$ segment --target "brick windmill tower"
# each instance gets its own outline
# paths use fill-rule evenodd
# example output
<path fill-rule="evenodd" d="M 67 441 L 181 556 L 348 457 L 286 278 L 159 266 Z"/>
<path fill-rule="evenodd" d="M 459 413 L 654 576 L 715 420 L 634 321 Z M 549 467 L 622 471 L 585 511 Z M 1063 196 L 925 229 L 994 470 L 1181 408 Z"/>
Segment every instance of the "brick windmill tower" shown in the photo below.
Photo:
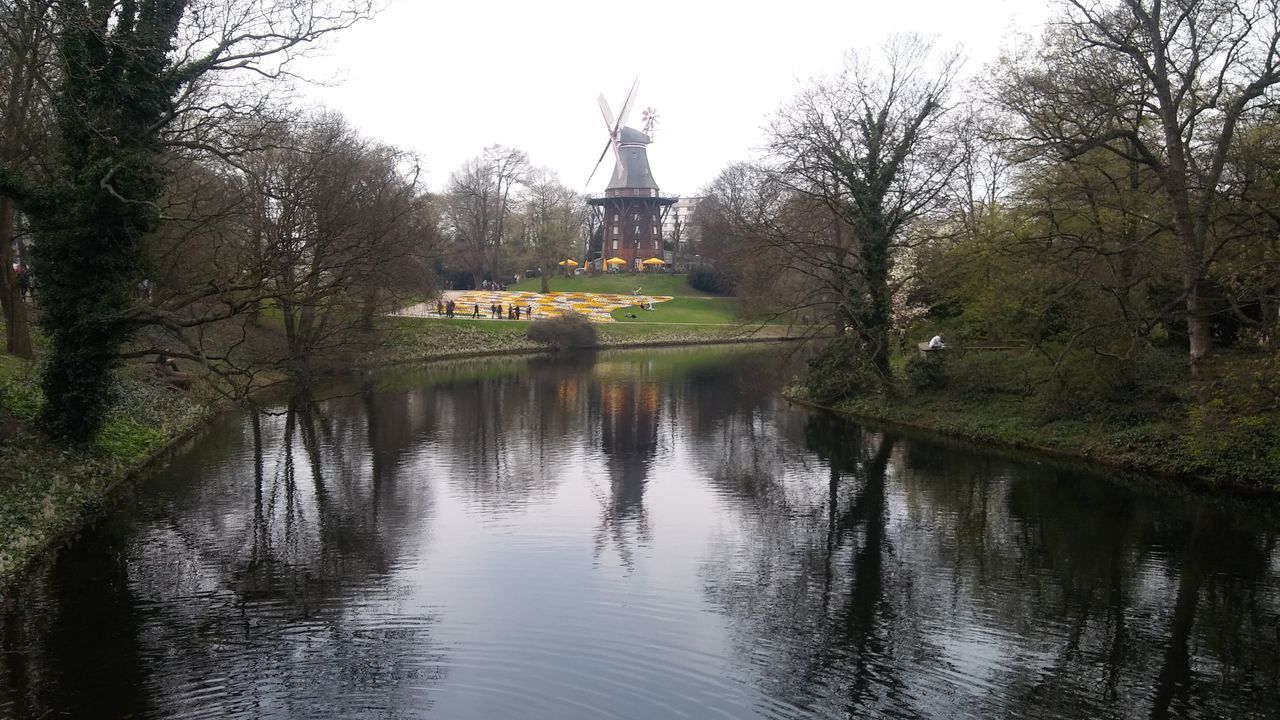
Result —
<path fill-rule="evenodd" d="M 649 165 L 646 147 L 653 141 L 648 134 L 625 125 L 635 98 L 638 82 L 638 77 L 628 94 L 616 121 L 603 93 L 597 98 L 610 139 L 591 173 L 592 178 L 611 149 L 615 158 L 615 167 L 604 196 L 590 199 L 589 203 L 597 214 L 599 242 L 593 242 L 594 259 L 602 263 L 607 259 L 621 258 L 629 269 L 640 269 L 644 260 L 651 258 L 663 259 L 662 221 L 676 199 L 661 197 Z"/>

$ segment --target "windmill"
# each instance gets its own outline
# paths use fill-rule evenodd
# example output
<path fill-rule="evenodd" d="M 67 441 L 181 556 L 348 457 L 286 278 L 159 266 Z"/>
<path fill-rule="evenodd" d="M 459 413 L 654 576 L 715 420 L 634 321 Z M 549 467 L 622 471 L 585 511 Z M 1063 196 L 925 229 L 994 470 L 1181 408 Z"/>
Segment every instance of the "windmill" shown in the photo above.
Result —
<path fill-rule="evenodd" d="M 645 132 L 629 127 L 626 123 L 635 100 L 638 87 L 638 76 L 634 81 L 616 118 L 603 93 L 597 99 L 609 138 L 588 179 L 589 184 L 612 149 L 616 166 L 603 197 L 592 198 L 588 203 L 596 209 L 600 230 L 598 241 L 593 241 L 593 248 L 598 248 L 597 261 L 607 257 L 621 257 L 630 266 L 640 268 L 642 261 L 654 258 L 663 259 L 662 222 L 675 199 L 661 197 L 650 168 L 646 146 L 653 142 L 647 132 L 652 130 L 657 118 L 656 112 L 651 108 L 644 112 Z"/>
<path fill-rule="evenodd" d="M 652 138 L 654 137 L 654 129 L 658 122 L 659 116 L 655 108 L 649 107 L 642 112 L 642 119 L 644 123 L 644 132 Z"/>

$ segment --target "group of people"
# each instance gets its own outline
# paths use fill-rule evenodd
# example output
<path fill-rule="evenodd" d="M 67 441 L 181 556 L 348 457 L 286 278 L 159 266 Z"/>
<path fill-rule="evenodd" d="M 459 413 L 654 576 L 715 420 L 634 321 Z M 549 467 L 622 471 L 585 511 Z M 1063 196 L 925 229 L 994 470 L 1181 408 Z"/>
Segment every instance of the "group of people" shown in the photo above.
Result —
<path fill-rule="evenodd" d="M 481 282 L 481 289 L 487 291 L 506 291 L 506 284 L 486 279 Z"/>
<path fill-rule="evenodd" d="M 531 319 L 533 312 L 533 307 L 529 305 L 523 307 L 509 304 L 505 307 L 506 318 L 512 320 Z M 491 319 L 502 319 L 504 311 L 504 306 L 500 303 L 496 303 L 490 306 Z M 477 312 L 476 317 L 479 317 L 477 305 Z"/>
<path fill-rule="evenodd" d="M 508 304 L 505 308 L 501 303 L 494 303 L 489 306 L 489 318 L 494 319 L 502 319 L 505 312 L 506 318 L 511 320 L 532 319 L 533 309 L 531 305 L 521 306 Z M 436 305 L 436 314 L 449 318 L 456 317 L 458 312 L 457 303 L 453 300 L 438 299 Z M 481 313 L 479 303 L 473 305 L 472 318 L 481 318 Z M 461 312 L 465 315 L 465 308 Z"/>

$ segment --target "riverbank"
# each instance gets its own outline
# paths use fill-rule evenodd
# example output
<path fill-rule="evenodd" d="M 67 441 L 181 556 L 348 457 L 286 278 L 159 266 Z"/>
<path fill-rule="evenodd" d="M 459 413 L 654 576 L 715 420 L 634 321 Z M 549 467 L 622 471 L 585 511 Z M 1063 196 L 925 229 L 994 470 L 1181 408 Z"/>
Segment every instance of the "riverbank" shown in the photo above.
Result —
<path fill-rule="evenodd" d="M 8 356 L 0 356 L 0 598 L 8 584 L 50 548 L 68 539 L 98 513 L 110 496 L 127 478 L 179 440 L 191 434 L 213 415 L 213 404 L 168 387 L 155 384 L 126 369 L 119 375 L 116 392 L 120 399 L 94 443 L 85 447 L 65 447 L 34 428 L 43 400 L 36 365 Z"/>
<path fill-rule="evenodd" d="M 497 321 L 487 320 L 400 317 L 388 319 L 386 342 L 366 352 L 353 363 L 364 368 L 454 358 L 545 352 L 548 348 L 527 338 L 530 321 Z M 644 324 L 600 323 L 594 325 L 598 340 L 597 349 L 609 349 L 754 342 L 785 340 L 800 336 L 784 326 L 671 324 Z"/>
<path fill-rule="evenodd" d="M 117 489 L 176 443 L 196 432 L 225 406 L 218 396 L 198 384 L 191 393 L 150 381 L 143 365 L 122 368 L 117 389 L 120 399 L 101 434 L 90 447 L 64 448 L 33 427 L 43 402 L 37 364 L 0 354 L 0 593 L 49 549 L 59 546 L 94 518 Z M 529 322 L 420 318 L 385 318 L 378 329 L 377 340 L 327 366 L 331 372 L 362 368 L 370 369 L 461 358 L 541 353 L 548 349 L 527 338 Z M 599 349 L 612 349 L 743 343 L 786 340 L 789 335 L 785 327 L 682 326 L 598 324 Z"/>
<path fill-rule="evenodd" d="M 862 420 L 926 430 L 980 444 L 1024 451 L 1126 471 L 1167 477 L 1172 481 L 1239 492 L 1272 495 L 1280 494 L 1280 426 L 1273 417 L 1235 412 L 1219 398 L 1203 405 L 1167 398 L 1152 404 L 1160 407 L 1135 408 L 1132 415 L 1101 412 L 1064 414 L 1047 413 L 1042 402 L 1033 396 L 990 395 L 976 396 L 962 392 L 932 391 L 894 398 L 871 394 L 829 405 L 813 402 L 803 387 L 791 386 L 783 393 L 792 402 Z"/>

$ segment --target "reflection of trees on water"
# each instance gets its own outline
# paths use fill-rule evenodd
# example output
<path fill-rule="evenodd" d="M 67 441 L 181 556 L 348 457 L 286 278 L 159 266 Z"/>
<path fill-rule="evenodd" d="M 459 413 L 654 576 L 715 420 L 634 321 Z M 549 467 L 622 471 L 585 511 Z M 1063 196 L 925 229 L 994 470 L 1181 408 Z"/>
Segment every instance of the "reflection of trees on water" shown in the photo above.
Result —
<path fill-rule="evenodd" d="M 1036 716 L 1240 716 L 1280 702 L 1277 571 L 1274 524 L 1240 503 L 1144 492 L 1108 481 L 1025 462 L 1013 462 L 930 441 L 878 442 L 854 426 L 814 418 L 807 427 L 806 442 L 827 467 L 821 475 L 799 463 L 752 465 L 753 475 L 725 493 L 742 518 L 741 546 L 731 556 L 714 558 L 704 570 L 710 596 L 732 619 L 745 661 L 758 670 L 770 694 L 809 709 L 856 714 Z M 778 517 L 778 497 L 786 498 L 786 515 Z M 826 479 L 827 495 L 816 492 Z"/>
<path fill-rule="evenodd" d="M 233 717 L 339 715 L 428 702 L 422 694 L 439 671 L 441 657 L 429 649 L 433 616 L 404 613 L 390 574 L 409 543 L 421 537 L 417 525 L 429 516 L 429 487 L 401 481 L 394 458 L 411 447 L 419 428 L 399 415 L 404 403 L 377 396 L 367 387 L 359 400 L 317 403 L 307 396 L 294 397 L 280 413 L 249 416 L 241 425 L 218 428 L 237 441 L 178 458 L 166 478 L 189 478 L 189 486 L 156 502 L 128 526 L 105 528 L 60 555 L 19 611 L 6 617 L 5 647 L 23 642 L 35 660 L 21 667 L 2 661 L 0 686 L 29 688 L 1 713 L 24 717 L 65 712 L 77 717 L 182 714 Z M 70 651 L 62 635 L 69 631 L 87 652 Z M 119 698 L 120 710 L 101 713 L 96 704 Z M 92 712 L 76 711 L 81 697 L 96 703 Z"/>
<path fill-rule="evenodd" d="M 820 474 L 811 471 L 799 482 L 785 476 L 781 464 L 774 475 L 758 475 L 748 484 L 736 484 L 735 490 L 754 489 L 757 493 L 739 492 L 732 497 L 744 516 L 744 529 L 735 558 L 713 560 L 703 571 L 711 597 L 738 621 L 737 641 L 753 652 L 769 647 L 768 671 L 757 681 L 773 696 L 797 706 L 858 713 L 899 703 L 904 687 L 892 658 L 900 651 L 899 617 L 909 613 L 911 586 L 898 582 L 893 541 L 885 529 L 889 517 L 886 472 L 895 445 L 892 436 L 853 435 L 838 443 L 827 443 L 832 421 L 815 417 L 803 429 L 810 442 L 822 447 L 817 459 L 825 466 Z M 814 688 L 824 689 L 816 706 Z M 779 497 L 788 511 L 779 514 Z"/>
<path fill-rule="evenodd" d="M 551 497 L 571 457 L 563 454 L 568 444 L 564 438 L 584 432 L 586 399 L 584 375 L 596 361 L 592 353 L 529 359 L 526 372 L 514 377 L 490 378 L 481 377 L 425 391 L 434 416 L 450 419 L 438 429 L 433 450 L 449 481 L 467 501 L 480 506 L 488 516 L 519 510 L 529 503 Z"/>

